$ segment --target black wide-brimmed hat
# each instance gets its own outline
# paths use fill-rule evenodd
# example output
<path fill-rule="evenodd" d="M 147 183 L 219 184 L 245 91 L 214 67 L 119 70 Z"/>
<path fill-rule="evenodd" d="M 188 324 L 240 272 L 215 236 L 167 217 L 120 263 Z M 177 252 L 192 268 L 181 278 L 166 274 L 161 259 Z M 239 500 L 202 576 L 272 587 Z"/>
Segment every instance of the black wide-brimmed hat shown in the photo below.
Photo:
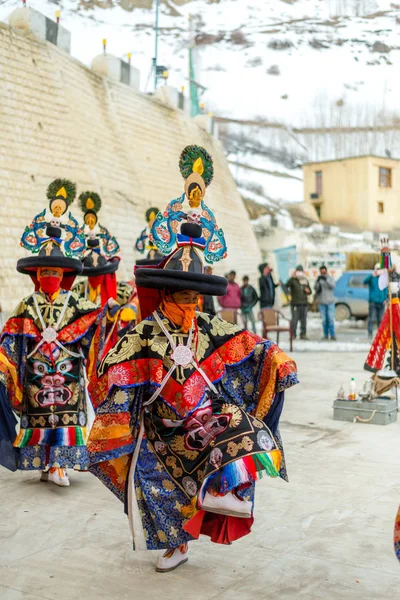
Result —
<path fill-rule="evenodd" d="M 227 281 L 224 277 L 204 274 L 202 255 L 206 244 L 205 239 L 201 237 L 202 231 L 198 224 L 186 223 L 181 226 L 181 232 L 177 237 L 177 248 L 156 267 L 138 267 L 135 272 L 137 286 L 145 288 L 174 290 L 192 290 L 209 295 L 221 296 L 226 293 Z"/>
<path fill-rule="evenodd" d="M 31 275 L 35 273 L 38 267 L 51 267 L 60 268 L 72 275 L 77 275 L 81 273 L 83 269 L 83 265 L 81 261 L 77 259 L 65 256 L 61 249 L 61 229 L 53 226 L 47 226 L 46 231 L 47 238 L 42 243 L 38 254 L 17 260 L 17 271 L 24 274 Z"/>
<path fill-rule="evenodd" d="M 119 264 L 119 258 L 115 257 L 108 260 L 98 251 L 99 247 L 99 242 L 98 238 L 89 239 L 87 241 L 88 249 L 88 253 L 83 259 L 83 268 L 82 275 L 90 277 L 113 273 L 117 271 Z"/>
<path fill-rule="evenodd" d="M 145 258 L 136 260 L 135 265 L 138 267 L 157 267 L 165 258 L 165 256 L 161 256 L 161 258 L 153 259 Z"/>
<path fill-rule="evenodd" d="M 135 265 L 139 267 L 146 267 L 146 266 L 150 267 L 158 266 L 166 257 L 159 252 L 157 248 L 153 248 L 149 250 L 146 258 L 136 260 Z"/>

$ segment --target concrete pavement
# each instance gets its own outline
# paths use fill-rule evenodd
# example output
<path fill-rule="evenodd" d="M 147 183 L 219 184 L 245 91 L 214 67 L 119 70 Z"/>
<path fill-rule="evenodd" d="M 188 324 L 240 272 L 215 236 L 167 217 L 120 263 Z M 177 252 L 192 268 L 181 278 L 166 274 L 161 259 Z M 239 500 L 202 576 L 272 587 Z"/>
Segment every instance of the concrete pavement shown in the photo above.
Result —
<path fill-rule="evenodd" d="M 171 574 L 156 574 L 153 569 L 156 553 L 132 553 L 127 521 L 119 501 L 90 474 L 71 474 L 72 487 L 63 490 L 51 484 L 40 484 L 36 473 L 11 473 L 0 469 L 0 600 L 68 600 L 81 597 L 87 600 L 154 600 L 176 600 L 187 597 L 204 600 L 235 600 L 262 599 L 295 600 L 299 598 L 333 600 L 376 600 L 400 597 L 400 567 L 393 553 L 393 523 L 400 497 L 399 422 L 386 426 L 345 423 L 332 421 L 332 404 L 335 391 L 354 376 L 360 384 L 367 377 L 362 368 L 364 353 L 293 353 L 299 365 L 301 385 L 288 392 L 281 428 L 286 454 L 290 483 L 264 478 L 258 485 L 254 530 L 252 534 L 228 547 L 213 545 L 206 539 L 191 544 L 189 563 Z"/>

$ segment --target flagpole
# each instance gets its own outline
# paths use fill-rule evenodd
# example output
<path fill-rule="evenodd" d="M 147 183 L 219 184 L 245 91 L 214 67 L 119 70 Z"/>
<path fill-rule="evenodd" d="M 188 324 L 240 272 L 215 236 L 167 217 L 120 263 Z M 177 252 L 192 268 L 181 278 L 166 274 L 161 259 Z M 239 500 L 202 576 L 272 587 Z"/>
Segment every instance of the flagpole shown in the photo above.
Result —
<path fill-rule="evenodd" d="M 154 89 L 156 92 L 158 81 L 157 71 L 158 53 L 158 31 L 159 9 L 159 0 L 156 0 L 155 24 L 155 44 L 154 65 Z"/>
<path fill-rule="evenodd" d="M 393 372 L 395 363 L 394 358 L 395 346 L 394 342 L 393 319 L 392 292 L 390 283 L 391 256 L 389 245 L 389 239 L 385 237 L 381 241 L 381 266 L 385 269 L 387 273 L 388 289 L 389 313 L 390 342 L 391 354 L 391 368 Z"/>

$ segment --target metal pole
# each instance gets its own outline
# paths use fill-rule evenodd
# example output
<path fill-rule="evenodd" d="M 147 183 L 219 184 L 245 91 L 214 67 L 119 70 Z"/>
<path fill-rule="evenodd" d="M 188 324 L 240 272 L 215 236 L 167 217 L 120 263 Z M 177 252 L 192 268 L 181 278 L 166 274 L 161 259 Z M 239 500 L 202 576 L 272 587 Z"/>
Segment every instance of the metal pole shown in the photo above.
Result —
<path fill-rule="evenodd" d="M 155 0 L 156 2 L 155 28 L 155 44 L 154 65 L 154 90 L 158 89 L 157 88 L 157 72 L 158 50 L 158 26 L 159 4 L 159 0 Z"/>
<path fill-rule="evenodd" d="M 191 57 L 192 49 L 193 38 L 192 21 L 192 16 L 193 15 L 189 14 L 189 35 L 188 58 L 188 71 L 189 93 L 188 97 L 189 105 L 189 115 L 192 116 L 192 74 L 191 65 L 192 55 Z"/>

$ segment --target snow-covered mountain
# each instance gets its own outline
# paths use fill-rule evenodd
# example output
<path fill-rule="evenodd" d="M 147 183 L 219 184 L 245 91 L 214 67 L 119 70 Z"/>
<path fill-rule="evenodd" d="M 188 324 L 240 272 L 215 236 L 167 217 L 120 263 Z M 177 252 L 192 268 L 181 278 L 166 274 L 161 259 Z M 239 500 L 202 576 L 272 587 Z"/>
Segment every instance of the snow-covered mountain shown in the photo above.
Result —
<path fill-rule="evenodd" d="M 400 157 L 400 111 L 397 106 L 400 93 L 400 4 L 390 0 L 252 0 L 160 0 L 158 62 L 168 68 L 170 85 L 188 88 L 188 47 L 192 39 L 195 44 L 196 80 L 206 88 L 202 99 L 207 110 L 221 118 L 220 130 L 234 174 L 245 196 L 275 206 L 285 202 L 302 200 L 301 161 L 320 160 L 355 154 L 385 154 Z M 102 51 L 102 39 L 107 38 L 107 51 L 122 58 L 131 51 L 133 64 L 141 70 L 143 91 L 151 92 L 153 84 L 150 74 L 154 49 L 155 0 L 28 0 L 28 4 L 52 18 L 59 7 L 63 25 L 72 32 L 72 55 L 87 64 Z M 5 0 L 0 5 L 0 19 L 4 20 L 14 8 L 21 5 L 20 0 Z"/>

